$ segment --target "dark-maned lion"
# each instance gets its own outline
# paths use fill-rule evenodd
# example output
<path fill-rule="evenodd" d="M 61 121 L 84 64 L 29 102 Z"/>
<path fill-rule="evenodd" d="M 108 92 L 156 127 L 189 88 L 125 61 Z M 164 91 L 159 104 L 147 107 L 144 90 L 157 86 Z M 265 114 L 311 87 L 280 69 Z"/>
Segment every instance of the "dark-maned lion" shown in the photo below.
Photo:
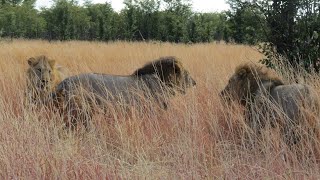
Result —
<path fill-rule="evenodd" d="M 35 103 L 39 103 L 39 102 L 43 103 L 49 95 L 54 89 L 57 85 L 59 83 L 65 78 L 65 74 L 63 69 L 60 67 L 56 66 L 56 64 L 55 60 L 52 60 L 43 55 L 36 57 L 32 57 L 27 60 L 29 67 L 27 71 L 27 98 L 30 102 Z"/>
<path fill-rule="evenodd" d="M 307 117 L 313 116 L 314 121 L 309 125 L 313 128 L 319 128 L 319 103 L 318 96 L 314 90 L 314 89 L 307 85 L 303 84 L 284 84 L 280 77 L 272 70 L 264 66 L 252 63 L 247 63 L 237 67 L 234 74 L 230 78 L 228 83 L 225 88 L 221 91 L 220 96 L 227 100 L 232 100 L 237 101 L 242 105 L 246 107 L 246 117 L 248 124 L 253 130 L 258 131 L 265 126 L 266 120 L 273 126 L 276 124 L 281 126 L 283 131 L 286 143 L 296 143 L 299 135 L 295 132 L 292 131 L 302 124 L 311 123 L 306 121 Z"/>
<path fill-rule="evenodd" d="M 132 75 L 125 76 L 91 73 L 78 75 L 67 78 L 58 85 L 56 91 L 52 94 L 56 100 L 55 103 L 65 117 L 69 118 L 66 120 L 67 126 L 75 126 L 80 120 L 86 126 L 86 121 L 91 118 L 93 112 L 96 106 L 103 109 L 107 109 L 107 105 L 115 106 L 120 105 L 138 105 L 139 107 L 141 101 L 152 100 L 161 107 L 165 109 L 167 108 L 167 98 L 176 94 L 176 92 L 185 93 L 187 88 L 197 85 L 196 83 L 192 78 L 189 73 L 175 57 L 164 57 L 147 64 L 143 67 L 135 71 Z"/>

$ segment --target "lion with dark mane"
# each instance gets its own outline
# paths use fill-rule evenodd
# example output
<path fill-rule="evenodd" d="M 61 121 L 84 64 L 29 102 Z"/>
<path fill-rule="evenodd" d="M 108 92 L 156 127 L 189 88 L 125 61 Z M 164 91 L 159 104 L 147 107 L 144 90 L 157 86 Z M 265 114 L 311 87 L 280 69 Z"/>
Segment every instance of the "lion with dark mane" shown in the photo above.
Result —
<path fill-rule="evenodd" d="M 266 125 L 267 121 L 272 125 L 270 126 L 280 125 L 284 134 L 285 141 L 289 143 L 296 143 L 299 135 L 292 131 L 302 124 L 306 122 L 306 116 L 315 118 L 312 124 L 312 128 L 319 128 L 319 102 L 317 94 L 313 88 L 305 84 L 285 84 L 277 74 L 272 70 L 264 66 L 252 63 L 247 63 L 237 67 L 234 74 L 230 78 L 228 83 L 225 88 L 221 91 L 220 96 L 227 100 L 231 100 L 239 102 L 241 105 L 247 107 L 245 112 L 248 125 L 254 130 L 258 130 L 258 131 Z"/>
<path fill-rule="evenodd" d="M 67 78 L 58 85 L 52 96 L 56 99 L 55 103 L 62 114 L 64 114 L 67 125 L 73 127 L 80 121 L 86 126 L 87 120 L 91 118 L 96 107 L 107 109 L 108 105 L 115 106 L 119 105 L 123 106 L 130 105 L 140 105 L 143 100 L 153 101 L 161 107 L 165 109 L 167 108 L 168 97 L 176 95 L 177 92 L 185 94 L 187 89 L 197 84 L 192 78 L 189 73 L 175 57 L 164 57 L 147 64 L 143 67 L 134 71 L 134 73 L 128 76 L 124 76 L 92 73 L 86 74 L 81 74 Z"/>

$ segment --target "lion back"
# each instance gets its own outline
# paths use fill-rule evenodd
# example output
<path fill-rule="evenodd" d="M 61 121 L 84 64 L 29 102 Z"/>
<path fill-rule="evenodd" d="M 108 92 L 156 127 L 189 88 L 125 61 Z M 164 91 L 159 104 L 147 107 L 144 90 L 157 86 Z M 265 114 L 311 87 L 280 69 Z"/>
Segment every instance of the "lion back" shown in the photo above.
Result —
<path fill-rule="evenodd" d="M 292 84 L 288 85 L 283 85 L 277 86 L 272 89 L 270 93 L 272 100 L 274 100 L 283 110 L 290 119 L 294 120 L 300 118 L 301 113 L 305 110 L 313 114 L 318 116 L 319 114 L 319 101 L 318 96 L 314 89 L 311 87 L 307 85 L 303 84 Z"/>

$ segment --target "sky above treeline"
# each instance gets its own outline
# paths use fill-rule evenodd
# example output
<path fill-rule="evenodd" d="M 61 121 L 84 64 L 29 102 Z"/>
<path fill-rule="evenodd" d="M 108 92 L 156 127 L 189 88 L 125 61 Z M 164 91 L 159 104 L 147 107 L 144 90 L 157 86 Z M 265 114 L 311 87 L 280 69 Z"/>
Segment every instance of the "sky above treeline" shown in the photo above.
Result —
<path fill-rule="evenodd" d="M 191 1 L 193 5 L 193 11 L 200 12 L 220 12 L 229 8 L 229 5 L 226 4 L 225 0 L 191 0 Z M 92 0 L 92 3 L 103 3 L 107 2 L 111 3 L 112 7 L 117 11 L 119 11 L 124 7 L 123 0 Z M 49 7 L 53 4 L 52 0 L 37 0 L 36 5 L 37 8 L 44 7 Z M 81 4 L 83 3 L 83 0 L 81 0 L 77 1 Z"/>

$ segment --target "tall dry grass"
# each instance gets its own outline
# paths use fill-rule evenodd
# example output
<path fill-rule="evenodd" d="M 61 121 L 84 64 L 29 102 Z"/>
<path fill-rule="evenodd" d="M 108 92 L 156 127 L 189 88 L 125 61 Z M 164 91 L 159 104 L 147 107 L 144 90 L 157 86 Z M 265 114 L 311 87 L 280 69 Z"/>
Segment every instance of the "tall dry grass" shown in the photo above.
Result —
<path fill-rule="evenodd" d="M 16 40 L 12 42 L 0 42 L 0 178 L 5 179 L 11 178 L 38 179 L 106 179 L 119 179 L 210 179 L 214 178 L 225 179 L 286 179 L 299 178 L 316 179 L 320 177 L 319 168 L 314 154 L 309 152 L 309 146 L 302 146 L 299 152 L 288 148 L 282 141 L 278 130 L 270 128 L 264 131 L 262 140 L 256 141 L 247 138 L 250 133 L 245 124 L 242 109 L 222 105 L 218 93 L 224 86 L 236 66 L 242 62 L 255 61 L 263 57 L 253 48 L 239 45 L 207 44 L 186 45 L 163 43 L 141 43 L 121 42 L 109 43 L 87 42 L 64 42 L 28 41 Z M 64 131 L 61 117 L 42 108 L 31 110 L 23 105 L 25 85 L 25 73 L 28 66 L 26 60 L 32 56 L 37 56 L 42 54 L 54 59 L 61 65 L 69 69 L 71 75 L 86 72 L 96 72 L 123 75 L 130 74 L 145 63 L 161 56 L 173 55 L 180 58 L 183 64 L 197 82 L 196 88 L 189 90 L 186 95 L 181 95 L 172 99 L 167 111 L 162 110 L 146 113 L 142 116 L 123 116 L 119 115 L 109 116 L 98 114 L 94 116 L 92 131 L 75 134 Z M 317 76 L 312 76 L 311 86 L 318 86 L 318 80 Z"/>

